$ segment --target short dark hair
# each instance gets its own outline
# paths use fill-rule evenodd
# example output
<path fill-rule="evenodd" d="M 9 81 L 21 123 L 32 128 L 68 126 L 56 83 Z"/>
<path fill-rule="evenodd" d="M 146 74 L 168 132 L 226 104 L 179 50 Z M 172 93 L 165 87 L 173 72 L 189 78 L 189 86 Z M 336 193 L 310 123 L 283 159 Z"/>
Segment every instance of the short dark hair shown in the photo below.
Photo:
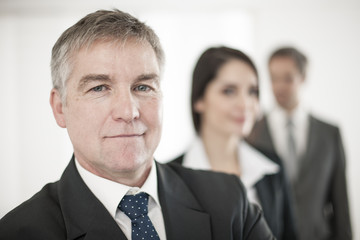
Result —
<path fill-rule="evenodd" d="M 65 85 L 72 70 L 72 63 L 71 58 L 84 47 L 88 47 L 95 42 L 99 40 L 108 41 L 120 41 L 125 42 L 128 40 L 135 40 L 142 43 L 147 42 L 151 45 L 156 55 L 161 70 L 164 60 L 164 54 L 158 37 L 151 28 L 131 15 L 116 9 L 110 11 L 106 10 L 100 10 L 89 14 L 82 18 L 75 24 L 66 30 L 59 38 L 53 47 L 52 51 L 51 68 L 53 87 L 59 91 L 64 102 L 66 91 Z"/>
<path fill-rule="evenodd" d="M 293 47 L 283 47 L 279 48 L 272 53 L 269 58 L 268 65 L 274 58 L 281 57 L 286 57 L 292 59 L 295 63 L 301 75 L 304 77 L 306 76 L 308 61 L 306 56 L 301 52 L 297 49 Z"/>
<path fill-rule="evenodd" d="M 193 73 L 192 79 L 191 102 L 192 118 L 194 126 L 196 132 L 199 133 L 201 123 L 200 114 L 195 111 L 194 106 L 196 102 L 202 98 L 209 83 L 216 78 L 218 71 L 224 64 L 233 59 L 242 61 L 251 67 L 255 74 L 258 81 L 258 73 L 256 68 L 252 60 L 244 53 L 236 49 L 229 48 L 229 47 L 222 46 L 220 47 L 211 47 L 204 51 L 198 60 L 195 66 Z"/>

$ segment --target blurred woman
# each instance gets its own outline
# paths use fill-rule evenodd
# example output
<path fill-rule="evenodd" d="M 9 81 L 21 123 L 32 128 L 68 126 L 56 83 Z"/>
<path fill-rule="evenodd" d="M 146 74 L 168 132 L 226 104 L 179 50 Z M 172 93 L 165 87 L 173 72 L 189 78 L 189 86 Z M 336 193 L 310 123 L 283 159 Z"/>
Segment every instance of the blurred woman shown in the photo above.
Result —
<path fill-rule="evenodd" d="M 179 157 L 173 161 L 190 168 L 219 171 L 239 176 L 247 190 L 248 198 L 251 202 L 260 206 L 263 210 L 265 218 L 270 228 L 277 239 L 296 239 L 291 206 L 288 195 L 287 185 L 279 159 L 275 156 L 271 156 L 254 148 L 243 140 L 250 132 L 257 117 L 259 105 L 259 93 L 258 74 L 255 66 L 249 57 L 240 51 L 225 47 L 207 49 L 199 59 L 194 69 L 192 83 L 191 104 L 193 121 L 197 136 L 194 142 L 185 154 Z"/>

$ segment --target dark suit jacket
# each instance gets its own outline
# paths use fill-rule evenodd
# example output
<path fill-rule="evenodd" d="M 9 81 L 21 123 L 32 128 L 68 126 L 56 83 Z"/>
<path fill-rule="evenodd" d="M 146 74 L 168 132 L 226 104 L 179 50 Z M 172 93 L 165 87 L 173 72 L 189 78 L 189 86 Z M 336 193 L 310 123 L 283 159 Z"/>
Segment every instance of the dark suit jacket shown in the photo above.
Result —
<path fill-rule="evenodd" d="M 259 199 L 261 204 L 265 219 L 267 223 L 274 235 L 278 240 L 297 240 L 294 221 L 293 210 L 290 203 L 292 202 L 289 198 L 289 194 L 288 190 L 287 181 L 284 174 L 282 167 L 281 170 L 278 174 L 267 175 L 262 179 L 255 185 Z M 266 156 L 281 166 L 280 160 L 274 153 L 261 152 Z M 173 160 L 174 163 L 182 164 L 183 162 L 184 155 L 182 155 Z"/>
<path fill-rule="evenodd" d="M 319 120 L 310 115 L 309 120 L 309 129 L 306 153 L 300 161 L 300 166 L 298 179 L 292 187 L 295 203 L 296 219 L 301 240 L 335 239 L 347 240 L 352 238 L 347 193 L 345 169 L 345 157 L 340 132 L 338 128 L 329 124 Z M 248 139 L 251 144 L 272 152 L 276 152 L 271 136 L 266 116 L 255 125 L 252 133 Z"/>
<path fill-rule="evenodd" d="M 214 239 L 218 240 L 233 239 L 272 239 L 271 233 L 262 217 L 261 212 L 246 201 L 243 187 L 236 177 L 208 172 L 195 172 L 176 165 L 157 163 L 159 200 L 162 208 L 167 238 L 169 240 L 185 240 Z M 12 211 L 0 220 L 0 239 L 38 239 L 48 240 L 65 239 L 87 239 L 125 240 L 126 238 L 120 228 L 105 208 L 86 186 L 79 174 L 73 158 L 58 182 L 47 184 L 41 191 Z"/>

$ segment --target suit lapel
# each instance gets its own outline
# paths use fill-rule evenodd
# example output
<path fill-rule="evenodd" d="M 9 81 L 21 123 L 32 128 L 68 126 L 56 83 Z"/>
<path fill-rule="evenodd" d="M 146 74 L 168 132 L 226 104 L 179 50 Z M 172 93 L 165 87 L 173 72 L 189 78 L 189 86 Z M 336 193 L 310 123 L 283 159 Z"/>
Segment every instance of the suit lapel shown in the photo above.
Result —
<path fill-rule="evenodd" d="M 166 231 L 167 239 L 175 240 L 192 239 L 211 239 L 211 231 L 210 216 L 202 208 L 182 179 L 169 166 L 157 163 L 159 197 L 164 219 Z"/>
<path fill-rule="evenodd" d="M 84 239 L 89 240 L 102 239 L 113 240 L 111 239 L 123 240 L 127 240 L 127 239 L 111 215 L 97 198 L 91 192 L 81 178 L 75 166 L 74 158 L 73 158 L 61 178 L 59 185 L 59 200 L 63 215 L 67 234 L 67 239 Z"/>
<path fill-rule="evenodd" d="M 299 167 L 298 165 L 299 170 L 297 179 L 304 179 L 304 175 L 308 172 L 308 168 L 313 166 L 312 165 L 312 160 L 318 150 L 318 146 L 321 145 L 316 129 L 316 121 L 310 114 L 309 119 L 309 127 L 307 137 L 307 144 L 305 153 L 300 157 L 299 162 Z M 300 184 L 296 182 L 295 185 L 296 185 Z"/>
<path fill-rule="evenodd" d="M 277 205 L 275 203 L 274 194 L 275 190 L 273 185 L 272 185 L 270 180 L 266 175 L 261 181 L 257 182 L 255 186 L 262 208 L 264 212 L 264 216 L 274 216 L 276 209 L 273 207 Z"/>
<path fill-rule="evenodd" d="M 64 219 L 68 239 L 80 239 L 93 240 L 97 239 L 118 240 L 127 240 L 127 239 L 115 221 L 98 199 L 91 192 L 81 178 L 75 166 L 74 158 L 72 159 L 61 178 L 59 185 L 59 201 Z M 157 163 L 159 197 L 164 219 L 167 238 L 172 240 L 195 239 L 211 239 L 211 231 L 210 216 L 205 212 L 189 189 L 178 175 L 169 166 Z"/>

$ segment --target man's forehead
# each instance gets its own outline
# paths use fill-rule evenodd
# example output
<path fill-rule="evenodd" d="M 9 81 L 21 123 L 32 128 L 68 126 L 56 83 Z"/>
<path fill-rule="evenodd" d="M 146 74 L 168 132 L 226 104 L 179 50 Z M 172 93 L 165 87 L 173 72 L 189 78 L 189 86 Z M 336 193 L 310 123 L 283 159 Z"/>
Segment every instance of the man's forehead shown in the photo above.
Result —
<path fill-rule="evenodd" d="M 298 67 L 295 61 L 292 57 L 285 56 L 283 57 L 277 57 L 272 60 L 269 65 L 272 69 L 285 70 L 285 69 L 290 70 L 295 70 L 299 71 Z"/>
<path fill-rule="evenodd" d="M 133 69 L 144 66 L 145 67 L 158 68 L 160 72 L 160 65 L 154 50 L 150 44 L 146 41 L 129 40 L 125 41 L 97 41 L 90 45 L 82 48 L 78 51 L 74 53 L 72 58 L 74 66 L 82 64 L 85 62 L 93 65 L 92 67 L 96 67 L 95 64 L 98 63 L 105 63 L 109 65 L 113 65 L 117 62 L 122 62 L 123 60 L 122 66 L 127 67 Z M 129 66 L 123 65 L 127 63 L 133 64 Z"/>
<path fill-rule="evenodd" d="M 151 45 L 148 41 L 139 39 L 133 37 L 131 38 L 124 39 L 104 38 L 89 41 L 85 43 L 81 44 L 81 46 L 76 49 L 74 49 L 74 51 L 73 55 L 84 54 L 86 54 L 98 49 L 106 48 L 113 49 L 113 51 L 119 51 L 121 52 L 125 50 L 132 49 L 137 47 L 141 47 L 143 49 L 153 49 Z"/>
<path fill-rule="evenodd" d="M 157 82 L 160 82 L 160 71 L 158 62 L 154 55 L 152 56 L 141 56 L 138 64 L 127 64 L 128 60 L 125 56 L 129 56 L 136 59 L 135 54 L 141 55 L 142 51 L 135 51 L 140 49 L 133 45 L 132 46 L 134 53 L 133 55 L 131 51 L 124 55 L 120 54 L 120 57 L 124 57 L 124 60 L 117 61 L 113 56 L 113 51 L 120 46 L 115 44 L 117 43 L 100 41 L 96 43 L 91 47 L 82 50 L 74 59 L 74 68 L 69 79 L 77 90 L 83 90 L 90 84 L 100 82 L 111 84 L 119 83 L 125 81 L 134 83 L 140 81 L 149 80 Z M 107 52 L 102 51 L 102 48 L 106 48 Z M 124 44 L 121 48 L 127 48 Z M 110 56 L 106 54 L 110 52 Z"/>
<path fill-rule="evenodd" d="M 97 41 L 88 46 L 85 46 L 78 51 L 73 54 L 72 58 L 74 66 L 79 65 L 85 63 L 93 64 L 92 67 L 96 67 L 95 63 L 106 63 L 110 65 L 116 64 L 114 61 L 123 61 L 128 62 L 133 61 L 137 61 L 138 64 L 130 66 L 133 68 L 143 66 L 160 68 L 160 67 L 153 49 L 149 43 L 131 40 L 125 41 Z"/>

